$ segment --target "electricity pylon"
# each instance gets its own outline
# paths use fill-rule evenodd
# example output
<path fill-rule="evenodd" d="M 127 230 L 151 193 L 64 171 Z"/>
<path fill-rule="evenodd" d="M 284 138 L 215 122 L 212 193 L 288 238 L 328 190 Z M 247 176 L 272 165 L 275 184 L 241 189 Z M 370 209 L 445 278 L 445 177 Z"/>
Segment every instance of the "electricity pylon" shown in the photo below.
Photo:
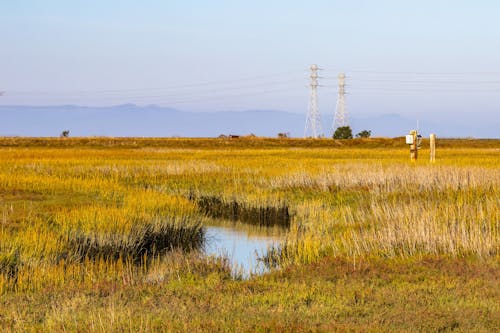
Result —
<path fill-rule="evenodd" d="M 323 136 L 322 124 L 321 123 L 321 117 L 318 109 L 317 98 L 318 76 L 318 70 L 320 70 L 316 64 L 310 66 L 311 72 L 311 80 L 310 84 L 311 90 L 309 109 L 307 115 L 305 126 L 304 137 L 308 137 L 308 133 L 310 132 L 310 137 L 314 138 L 318 138 Z"/>
<path fill-rule="evenodd" d="M 338 95 L 335 114 L 333 126 L 333 131 L 335 134 L 335 130 L 340 127 L 349 126 L 348 118 L 345 107 L 345 77 L 346 77 L 344 73 L 340 73 L 338 76 Z"/>

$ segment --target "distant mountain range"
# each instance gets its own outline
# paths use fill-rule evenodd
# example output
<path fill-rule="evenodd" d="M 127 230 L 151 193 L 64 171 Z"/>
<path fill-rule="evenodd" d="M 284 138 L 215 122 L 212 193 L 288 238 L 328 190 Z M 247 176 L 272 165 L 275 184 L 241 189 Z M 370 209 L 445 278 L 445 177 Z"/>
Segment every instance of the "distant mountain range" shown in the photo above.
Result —
<path fill-rule="evenodd" d="M 88 107 L 71 105 L 49 106 L 0 106 L 0 136 L 58 136 L 64 130 L 70 130 L 70 136 L 125 136 L 148 137 L 215 137 L 221 134 L 231 134 L 244 135 L 251 134 L 274 137 L 280 132 L 287 132 L 293 137 L 300 137 L 304 135 L 305 114 L 292 113 L 283 111 L 261 110 L 253 110 L 237 112 L 188 112 L 154 105 L 146 106 L 138 106 L 131 103 L 108 107 Z M 365 118 L 351 118 L 350 122 L 354 134 L 365 129 L 372 131 L 372 136 L 394 137 L 403 135 L 416 126 L 415 121 L 403 117 L 397 114 L 386 114 Z M 499 123 L 473 124 L 462 124 L 457 120 L 442 124 L 420 119 L 422 135 L 434 133 L 442 137 L 460 137 L 499 138 Z M 326 137 L 332 137 L 331 125 L 333 120 L 332 115 L 322 117 Z"/>

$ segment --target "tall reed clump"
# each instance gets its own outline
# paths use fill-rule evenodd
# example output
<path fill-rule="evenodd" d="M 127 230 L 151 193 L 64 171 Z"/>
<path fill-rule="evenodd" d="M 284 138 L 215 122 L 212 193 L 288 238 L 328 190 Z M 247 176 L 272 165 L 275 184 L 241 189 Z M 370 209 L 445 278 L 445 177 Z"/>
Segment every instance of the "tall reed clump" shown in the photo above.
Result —
<path fill-rule="evenodd" d="M 135 221 L 133 226 L 129 229 L 121 232 L 87 232 L 80 230 L 76 230 L 67 234 L 68 253 L 69 257 L 73 257 L 79 260 L 102 258 L 109 259 L 131 258 L 135 262 L 139 262 L 144 259 L 159 254 L 163 254 L 167 251 L 178 249 L 185 251 L 200 249 L 203 244 L 204 238 L 204 229 L 200 222 L 194 223 L 187 221 L 171 221 L 167 219 L 158 219 L 151 222 Z"/>
<path fill-rule="evenodd" d="M 215 196 L 203 196 L 195 200 L 201 212 L 210 217 L 218 219 L 224 219 L 246 223 L 255 225 L 269 227 L 278 226 L 289 229 L 291 218 L 288 206 L 285 203 L 277 207 L 273 206 L 257 207 L 247 205 L 244 203 L 240 203 L 235 200 L 227 202 L 220 198 Z"/>
<path fill-rule="evenodd" d="M 274 186 L 290 186 L 300 193 L 314 193 L 316 199 L 307 201 L 296 206 L 296 221 L 300 221 L 302 229 L 293 227 L 286 242 L 270 253 L 275 258 L 266 258 L 271 262 L 311 262 L 324 255 L 359 257 L 373 256 L 390 257 L 405 257 L 424 255 L 491 258 L 500 256 L 500 174 L 498 169 L 485 169 L 477 167 L 456 167 L 442 166 L 412 167 L 402 166 L 395 170 L 378 165 L 356 165 L 351 168 L 347 165 L 335 168 L 323 178 L 313 174 L 301 174 L 300 178 L 282 176 L 278 180 L 271 180 Z"/>
<path fill-rule="evenodd" d="M 56 215 L 55 222 L 60 227 L 66 245 L 66 257 L 81 260 L 88 258 L 104 258 L 109 259 L 128 258 L 139 261 L 146 257 L 157 254 L 162 254 L 170 250 L 179 249 L 185 251 L 200 249 L 204 240 L 204 231 L 201 217 L 197 215 L 193 206 L 188 200 L 147 190 L 130 191 L 119 205 L 93 205 L 70 210 Z"/>

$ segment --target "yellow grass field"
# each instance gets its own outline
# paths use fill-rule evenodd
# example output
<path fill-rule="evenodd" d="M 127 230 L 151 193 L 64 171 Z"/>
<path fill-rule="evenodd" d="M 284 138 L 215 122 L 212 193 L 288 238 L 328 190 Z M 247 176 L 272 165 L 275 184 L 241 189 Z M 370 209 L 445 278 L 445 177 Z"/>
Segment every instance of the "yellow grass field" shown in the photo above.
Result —
<path fill-rule="evenodd" d="M 402 139 L 311 140 L 243 138 L 235 140 L 212 139 L 73 138 L 69 139 L 0 138 L 0 326 L 2 331 L 118 331 L 388 331 L 494 331 L 500 329 L 499 255 L 500 245 L 500 140 L 438 140 L 437 162 L 431 165 L 426 141 L 416 163 L 409 162 L 409 152 Z M 254 216 L 268 226 L 286 222 L 287 231 L 282 245 L 272 248 L 263 259 L 272 271 L 245 279 L 233 275 L 225 257 L 205 257 L 200 250 L 204 241 L 204 226 L 225 215 L 223 210 L 238 206 L 239 220 L 250 224 Z"/>

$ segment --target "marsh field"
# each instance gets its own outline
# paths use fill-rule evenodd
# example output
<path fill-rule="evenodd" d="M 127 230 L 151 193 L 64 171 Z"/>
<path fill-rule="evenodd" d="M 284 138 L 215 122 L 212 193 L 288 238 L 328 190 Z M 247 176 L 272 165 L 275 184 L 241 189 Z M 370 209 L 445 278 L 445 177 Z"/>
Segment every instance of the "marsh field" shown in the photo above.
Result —
<path fill-rule="evenodd" d="M 412 164 L 403 138 L 390 139 L 318 140 L 244 138 L 232 139 L 50 138 L 0 138 L 0 330 L 7 332 L 65 332 L 276 331 L 280 332 L 339 331 L 492 332 L 500 330 L 500 140 L 437 140 L 436 164 L 429 164 L 428 143 L 424 141 L 418 162 Z M 237 272 L 226 255 L 207 255 L 207 225 L 231 227 L 237 225 L 248 234 L 279 231 L 280 241 L 258 254 L 258 263 L 266 269 L 258 274 Z"/>

